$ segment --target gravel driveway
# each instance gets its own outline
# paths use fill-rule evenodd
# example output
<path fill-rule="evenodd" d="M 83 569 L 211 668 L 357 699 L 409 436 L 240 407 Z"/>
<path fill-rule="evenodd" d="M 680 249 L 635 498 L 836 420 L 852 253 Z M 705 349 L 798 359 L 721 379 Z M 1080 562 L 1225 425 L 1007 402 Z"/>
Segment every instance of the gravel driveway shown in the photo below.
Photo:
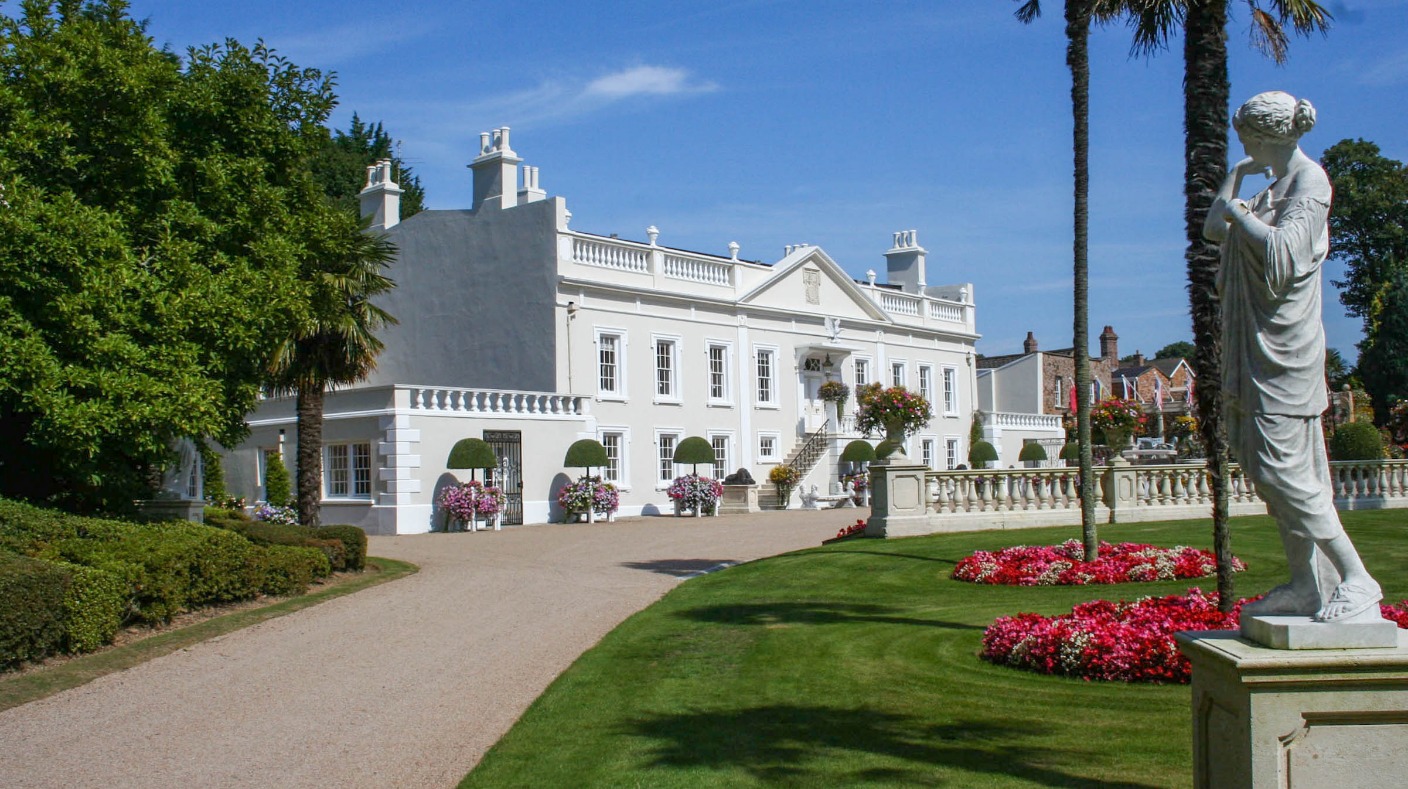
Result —
<path fill-rule="evenodd" d="M 625 618 L 656 600 L 691 572 L 818 544 L 868 511 L 849 509 L 701 519 L 645 518 L 611 524 L 527 526 L 491 533 L 373 537 L 371 554 L 415 562 L 422 572 L 190 647 L 52 697 L 0 713 L 0 787 L 452 787 L 563 669 Z"/>

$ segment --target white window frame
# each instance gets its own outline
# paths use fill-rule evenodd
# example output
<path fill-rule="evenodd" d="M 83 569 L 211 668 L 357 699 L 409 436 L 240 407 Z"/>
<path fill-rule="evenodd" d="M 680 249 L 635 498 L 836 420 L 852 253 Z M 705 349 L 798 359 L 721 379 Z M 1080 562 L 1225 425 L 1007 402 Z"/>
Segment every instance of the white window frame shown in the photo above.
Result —
<path fill-rule="evenodd" d="M 626 401 L 627 397 L 627 334 L 625 330 L 611 327 L 597 327 L 594 334 L 595 376 L 597 383 L 598 399 Z M 604 337 L 610 337 L 615 339 L 614 388 L 610 389 L 602 387 L 602 347 Z"/>
<path fill-rule="evenodd" d="M 958 376 L 956 367 L 944 366 L 941 370 L 941 382 L 943 398 L 943 413 L 947 416 L 956 416 L 959 412 Z"/>
<path fill-rule="evenodd" d="M 601 474 L 603 481 L 612 483 L 621 491 L 630 491 L 629 459 L 630 431 L 629 427 L 611 426 L 603 426 L 598 428 L 598 439 L 606 449 L 610 461 L 610 448 L 606 437 L 613 436 L 618 440 L 616 464 L 616 477 L 612 478 L 609 472 L 610 466 L 602 469 Z"/>
<path fill-rule="evenodd" d="M 852 369 L 853 383 L 856 388 L 863 386 L 871 382 L 870 377 L 870 373 L 872 365 L 872 359 L 868 357 L 856 357 L 853 361 Z"/>
<path fill-rule="evenodd" d="M 707 402 L 712 406 L 732 406 L 733 402 L 731 367 L 733 352 L 733 344 L 729 342 L 720 340 L 706 340 L 705 371 Z M 715 378 L 716 374 L 713 368 L 713 355 L 716 348 L 722 351 L 721 368 L 717 373 L 722 376 L 721 388 L 721 396 L 715 396 Z"/>
<path fill-rule="evenodd" d="M 921 397 L 932 404 L 933 400 L 934 379 L 933 372 L 933 365 L 921 364 L 917 366 L 918 386 L 918 391 Z"/>
<path fill-rule="evenodd" d="M 682 370 L 680 364 L 680 349 L 682 338 L 672 335 L 652 334 L 652 354 L 654 403 L 679 403 L 682 399 Z M 664 393 L 660 391 L 661 376 L 660 347 L 662 343 L 669 345 L 668 357 L 670 390 Z"/>
<path fill-rule="evenodd" d="M 781 433 L 777 431 L 759 431 L 757 444 L 758 448 L 758 462 L 762 464 L 776 464 L 782 462 L 781 447 Z M 771 454 L 764 454 L 764 439 L 771 439 L 773 450 Z"/>
<path fill-rule="evenodd" d="M 356 500 L 371 501 L 374 492 L 371 441 L 350 441 L 325 444 L 323 448 L 323 500 Z M 340 469 L 347 476 L 340 480 L 335 478 L 339 465 L 336 461 L 340 454 L 345 465 Z M 365 458 L 365 466 L 358 465 L 357 461 Z M 359 470 L 366 472 L 364 477 L 358 474 Z"/>
<path fill-rule="evenodd" d="M 934 470 L 937 459 L 937 441 L 935 436 L 926 435 L 921 437 L 920 445 L 921 447 L 921 462 L 929 469 Z"/>
<path fill-rule="evenodd" d="M 756 403 L 759 407 L 770 408 L 780 408 L 778 371 L 779 349 L 775 346 L 755 346 L 754 355 L 754 374 L 757 399 Z M 765 356 L 770 359 L 768 377 L 764 377 L 762 369 L 762 360 Z M 764 398 L 763 386 L 766 381 L 770 397 Z"/>
<path fill-rule="evenodd" d="M 1054 408 L 1064 408 L 1069 404 L 1065 394 L 1066 390 L 1066 383 L 1064 375 L 1057 375 L 1055 381 L 1055 389 Z"/>
<path fill-rule="evenodd" d="M 654 444 L 655 454 L 653 465 L 657 489 L 667 488 L 678 475 L 678 470 L 672 460 L 673 454 L 685 434 L 683 428 L 656 428 L 655 433 L 655 440 Z M 663 450 L 664 438 L 670 438 L 670 458 L 665 457 Z M 661 475 L 666 463 L 670 463 L 670 472 L 668 478 Z"/>
<path fill-rule="evenodd" d="M 944 443 L 946 468 L 951 470 L 961 463 L 962 452 L 961 439 L 956 436 L 945 436 Z"/>
<path fill-rule="evenodd" d="M 898 360 L 892 359 L 890 362 L 890 378 L 891 386 L 907 386 L 908 366 L 907 361 L 902 359 Z"/>
<path fill-rule="evenodd" d="M 732 473 L 734 469 L 730 467 L 736 456 L 734 436 L 733 431 L 707 431 L 706 436 L 714 450 L 716 459 L 712 465 L 714 478 L 721 480 L 725 476 Z M 716 442 L 721 439 L 725 442 L 722 463 L 719 459 L 719 449 Z"/>

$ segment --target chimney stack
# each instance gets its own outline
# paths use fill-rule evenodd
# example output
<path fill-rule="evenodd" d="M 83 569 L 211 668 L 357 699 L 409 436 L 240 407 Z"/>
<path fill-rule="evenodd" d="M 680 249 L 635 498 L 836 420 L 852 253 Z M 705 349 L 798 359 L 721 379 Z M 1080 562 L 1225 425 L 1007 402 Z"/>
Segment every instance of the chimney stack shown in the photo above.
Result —
<path fill-rule="evenodd" d="M 917 244 L 917 230 L 906 230 L 893 233 L 893 247 L 885 253 L 887 264 L 887 283 L 894 285 L 900 285 L 905 292 L 919 294 L 923 292 L 927 285 L 926 276 L 926 260 L 927 250 Z"/>
<path fill-rule="evenodd" d="M 391 159 L 380 159 L 373 165 L 367 167 L 367 181 L 365 187 L 359 194 L 361 217 L 372 217 L 370 230 L 386 230 L 398 224 L 400 220 L 400 196 L 404 191 L 391 179 L 392 163 Z"/>
<path fill-rule="evenodd" d="M 1033 332 L 1029 331 L 1023 344 L 1024 354 L 1030 354 L 1038 352 L 1038 343 Z"/>
<path fill-rule="evenodd" d="M 522 205 L 543 200 L 546 195 L 545 191 L 539 187 L 539 167 L 524 165 L 522 176 L 523 186 L 518 191 L 518 204 Z"/>
<path fill-rule="evenodd" d="M 1113 331 L 1112 326 L 1106 325 L 1099 337 L 1100 343 L 1100 356 L 1113 365 L 1118 364 L 1119 359 L 1118 350 L 1118 335 Z"/>
<path fill-rule="evenodd" d="M 469 166 L 473 172 L 473 183 L 474 193 L 472 210 L 477 211 L 484 207 L 499 209 L 515 207 L 518 203 L 518 165 L 523 161 L 511 150 L 509 136 L 510 130 L 507 126 L 480 134 L 480 153 Z"/>
<path fill-rule="evenodd" d="M 1133 358 L 1133 364 L 1137 367 L 1144 367 L 1147 361 L 1140 351 L 1137 350 Z"/>

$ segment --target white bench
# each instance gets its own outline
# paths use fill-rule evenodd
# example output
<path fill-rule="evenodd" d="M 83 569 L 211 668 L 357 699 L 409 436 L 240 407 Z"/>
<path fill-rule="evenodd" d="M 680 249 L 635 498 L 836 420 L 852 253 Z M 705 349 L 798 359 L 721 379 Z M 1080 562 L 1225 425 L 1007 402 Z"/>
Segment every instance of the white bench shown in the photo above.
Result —
<path fill-rule="evenodd" d="M 809 492 L 804 489 L 799 492 L 803 509 L 821 509 L 823 504 L 828 508 L 852 508 L 856 506 L 853 499 L 852 493 L 847 490 L 826 495 L 819 495 L 814 484 Z"/>

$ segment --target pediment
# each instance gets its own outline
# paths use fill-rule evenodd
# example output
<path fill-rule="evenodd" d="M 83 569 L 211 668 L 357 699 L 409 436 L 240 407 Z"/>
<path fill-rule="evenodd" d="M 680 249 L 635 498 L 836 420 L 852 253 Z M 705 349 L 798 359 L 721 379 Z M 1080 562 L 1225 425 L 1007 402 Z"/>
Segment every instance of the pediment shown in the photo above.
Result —
<path fill-rule="evenodd" d="M 767 280 L 741 298 L 739 303 L 793 312 L 852 319 L 891 322 L 890 318 L 873 303 L 856 283 L 819 247 L 805 247 L 791 253 L 776 265 L 772 274 Z"/>

